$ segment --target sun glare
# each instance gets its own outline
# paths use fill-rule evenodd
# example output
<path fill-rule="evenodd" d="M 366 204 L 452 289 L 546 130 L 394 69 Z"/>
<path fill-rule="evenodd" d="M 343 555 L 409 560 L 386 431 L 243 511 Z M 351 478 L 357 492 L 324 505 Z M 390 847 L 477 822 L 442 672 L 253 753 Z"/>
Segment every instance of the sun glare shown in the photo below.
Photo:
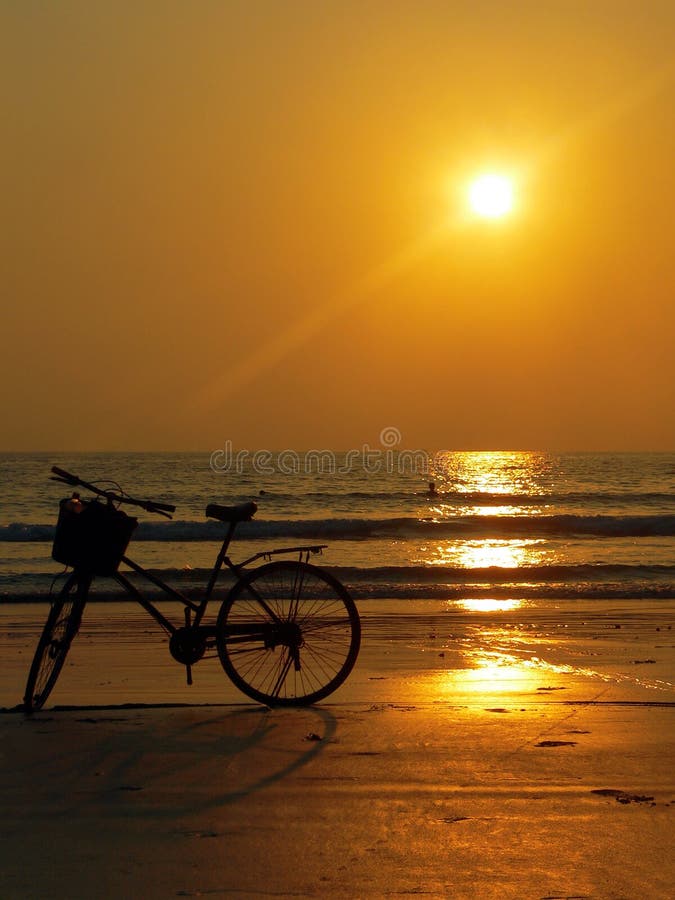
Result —
<path fill-rule="evenodd" d="M 508 214 L 513 209 L 513 185 L 510 179 L 502 175 L 494 174 L 485 174 L 472 181 L 469 190 L 469 204 L 474 213 L 483 218 L 498 219 Z"/>

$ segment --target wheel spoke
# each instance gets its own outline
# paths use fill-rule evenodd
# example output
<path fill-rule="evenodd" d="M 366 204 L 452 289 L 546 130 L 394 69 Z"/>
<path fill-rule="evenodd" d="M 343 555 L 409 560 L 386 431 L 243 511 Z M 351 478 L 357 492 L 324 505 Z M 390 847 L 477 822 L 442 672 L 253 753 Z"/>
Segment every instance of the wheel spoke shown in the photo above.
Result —
<path fill-rule="evenodd" d="M 240 689 L 261 702 L 291 704 L 311 703 L 328 695 L 342 683 L 353 667 L 359 649 L 360 629 L 356 608 L 344 588 L 331 576 L 316 567 L 304 563 L 284 561 L 271 563 L 253 572 L 244 583 L 235 587 L 224 602 L 218 619 L 217 642 L 220 658 L 228 674 Z M 252 632 L 261 619 L 271 626 L 266 642 Z M 245 634 L 247 626 L 252 630 L 248 639 Z M 262 604 L 252 598 L 259 595 Z"/>

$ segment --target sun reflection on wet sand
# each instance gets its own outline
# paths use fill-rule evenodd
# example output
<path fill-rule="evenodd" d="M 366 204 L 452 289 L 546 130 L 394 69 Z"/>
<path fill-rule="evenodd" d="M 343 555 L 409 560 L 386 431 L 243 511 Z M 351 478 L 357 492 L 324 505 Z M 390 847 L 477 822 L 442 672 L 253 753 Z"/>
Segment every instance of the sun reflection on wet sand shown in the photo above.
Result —
<path fill-rule="evenodd" d="M 459 692 L 471 701 L 479 700 L 482 708 L 489 707 L 496 696 L 503 700 L 510 693 L 516 703 L 535 700 L 539 703 L 547 693 L 575 688 L 575 697 L 597 691 L 599 684 L 607 686 L 611 684 L 672 692 L 672 682 L 661 678 L 646 678 L 615 659 L 607 667 L 607 648 L 591 650 L 586 637 L 578 632 L 572 640 L 563 625 L 560 637 L 550 632 L 550 625 L 541 630 L 531 623 L 498 625 L 488 615 L 523 610 L 527 619 L 528 601 L 516 599 L 506 600 L 478 598 L 448 601 L 449 605 L 486 617 L 484 626 L 472 624 L 461 641 L 457 642 L 457 663 L 454 668 L 434 672 L 429 689 L 442 697 Z M 591 665 L 581 661 L 586 656 Z"/>
<path fill-rule="evenodd" d="M 472 705 L 477 699 L 482 708 L 488 707 L 499 699 L 502 704 L 509 694 L 521 704 L 525 699 L 541 701 L 543 692 L 563 690 L 563 679 L 571 675 L 583 678 L 597 677 L 597 673 L 592 670 L 548 661 L 542 657 L 542 639 L 517 628 L 491 628 L 486 633 L 477 634 L 459 648 L 459 665 L 451 669 L 434 672 L 429 688 L 437 697 L 460 694 L 466 697 Z M 500 601 L 486 601 L 486 611 L 493 607 L 504 610 L 504 606 L 496 607 Z M 468 601 L 466 608 L 476 612 L 478 601 Z M 519 602 L 513 601 L 512 609 L 518 608 Z"/>
<path fill-rule="evenodd" d="M 598 678 L 598 673 L 592 669 L 569 664 L 559 659 L 563 638 L 557 638 L 547 627 L 542 630 L 531 621 L 531 611 L 537 604 L 525 598 L 468 598 L 447 600 L 447 610 L 472 615 L 464 633 L 451 643 L 456 656 L 454 667 L 433 673 L 430 690 L 442 697 L 457 693 L 465 695 L 471 704 L 478 701 L 483 709 L 495 703 L 495 696 L 503 703 L 509 693 L 523 703 L 526 698 L 541 700 L 542 692 L 563 690 L 569 682 L 569 676 L 584 680 Z"/>
<path fill-rule="evenodd" d="M 489 695 L 490 693 L 532 690 L 537 676 L 530 665 L 517 657 L 506 653 L 477 650 L 466 653 L 466 659 L 469 668 L 457 670 L 452 673 L 451 685 L 454 690 L 459 684 L 465 689 Z"/>
<path fill-rule="evenodd" d="M 470 711 L 488 718 L 498 712 L 524 713 L 536 707 L 542 717 L 566 717 L 573 704 L 620 702 L 672 703 L 675 696 L 672 674 L 671 629 L 675 630 L 671 603 L 619 600 L 595 601 L 579 600 L 546 601 L 517 595 L 505 598 L 473 596 L 442 600 L 363 600 L 360 605 L 365 638 L 362 645 L 364 696 L 373 701 Z"/>

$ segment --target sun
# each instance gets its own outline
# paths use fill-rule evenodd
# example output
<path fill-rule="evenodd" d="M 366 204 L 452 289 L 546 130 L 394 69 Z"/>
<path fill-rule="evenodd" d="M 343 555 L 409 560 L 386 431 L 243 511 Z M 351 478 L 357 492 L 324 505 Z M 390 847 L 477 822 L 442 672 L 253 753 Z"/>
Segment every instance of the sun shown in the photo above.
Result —
<path fill-rule="evenodd" d="M 470 206 L 474 213 L 481 217 L 491 219 L 498 219 L 507 215 L 513 208 L 514 198 L 513 184 L 510 178 L 503 175 L 489 173 L 479 176 L 470 184 L 468 197 Z"/>

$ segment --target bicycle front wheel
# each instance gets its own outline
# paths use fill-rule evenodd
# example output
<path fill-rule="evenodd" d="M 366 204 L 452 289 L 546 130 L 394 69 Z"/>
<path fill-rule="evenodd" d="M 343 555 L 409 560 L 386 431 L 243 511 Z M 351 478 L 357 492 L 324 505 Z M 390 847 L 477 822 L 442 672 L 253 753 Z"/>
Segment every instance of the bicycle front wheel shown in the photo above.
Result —
<path fill-rule="evenodd" d="M 36 649 L 27 681 L 24 700 L 24 709 L 26 713 L 31 713 L 42 708 L 57 680 L 72 642 L 79 628 L 91 581 L 91 577 L 74 571 L 69 577 L 52 605 Z"/>
<path fill-rule="evenodd" d="M 254 570 L 236 584 L 222 604 L 217 621 L 217 646 L 221 663 L 233 683 L 248 696 L 267 705 L 308 705 L 325 698 L 342 684 L 354 666 L 360 646 L 360 623 L 355 604 L 346 589 L 330 574 L 312 565 L 297 561 L 276 561 Z"/>

